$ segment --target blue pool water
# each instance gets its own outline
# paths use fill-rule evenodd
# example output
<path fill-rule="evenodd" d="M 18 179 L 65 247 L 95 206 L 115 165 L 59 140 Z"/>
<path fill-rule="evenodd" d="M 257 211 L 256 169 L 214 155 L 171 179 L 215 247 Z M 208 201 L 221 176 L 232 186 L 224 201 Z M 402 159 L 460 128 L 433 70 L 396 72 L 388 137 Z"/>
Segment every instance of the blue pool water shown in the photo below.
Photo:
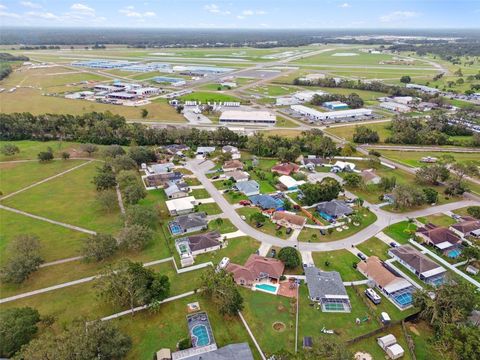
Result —
<path fill-rule="evenodd" d="M 172 234 L 173 235 L 177 235 L 183 232 L 180 226 L 176 223 L 170 223 L 169 226 L 170 230 Z"/>
<path fill-rule="evenodd" d="M 333 219 L 333 217 L 329 215 L 324 212 L 321 212 L 319 213 L 321 217 L 328 221 L 332 221 Z"/>
<path fill-rule="evenodd" d="M 277 290 L 277 287 L 269 284 L 256 284 L 255 287 L 262 290 L 276 294 Z"/>
<path fill-rule="evenodd" d="M 204 325 L 199 324 L 201 325 L 197 325 L 193 328 L 192 328 L 191 332 L 194 337 L 194 344 L 197 348 L 198 347 L 206 346 L 210 344 L 210 339 L 208 333 L 207 327 Z"/>
<path fill-rule="evenodd" d="M 457 258 L 461 253 L 462 252 L 458 249 L 454 249 L 452 250 L 451 250 L 447 252 L 447 256 L 450 258 Z"/>
<path fill-rule="evenodd" d="M 401 306 L 406 306 L 411 304 L 413 300 L 412 294 L 408 293 L 406 293 L 394 297 L 395 301 Z"/>

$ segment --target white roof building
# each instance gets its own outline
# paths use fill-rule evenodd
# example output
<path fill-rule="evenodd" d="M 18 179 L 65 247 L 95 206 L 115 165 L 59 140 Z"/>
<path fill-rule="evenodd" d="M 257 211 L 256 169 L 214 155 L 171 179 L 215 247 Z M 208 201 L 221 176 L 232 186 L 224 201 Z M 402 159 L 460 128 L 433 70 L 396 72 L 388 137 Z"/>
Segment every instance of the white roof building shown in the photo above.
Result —
<path fill-rule="evenodd" d="M 304 181 L 298 181 L 293 178 L 293 177 L 285 175 L 283 175 L 278 178 L 278 181 L 288 189 L 293 189 L 305 183 Z"/>
<path fill-rule="evenodd" d="M 313 120 L 331 120 L 353 118 L 367 116 L 371 116 L 373 112 L 371 109 L 362 108 L 358 109 L 343 110 L 328 112 L 322 112 L 312 108 L 302 105 L 292 105 L 291 109 Z"/>
<path fill-rule="evenodd" d="M 276 121 L 276 116 L 268 111 L 254 111 L 232 110 L 223 111 L 219 119 L 219 123 L 237 123 L 252 124 L 271 125 L 275 125 Z"/>
<path fill-rule="evenodd" d="M 392 359 L 396 359 L 401 358 L 404 354 L 404 349 L 398 344 L 394 344 L 386 348 L 386 352 L 389 358 Z"/>
<path fill-rule="evenodd" d="M 414 100 L 414 98 L 410 96 L 397 96 L 392 98 L 394 102 L 396 102 L 402 104 L 407 105 L 413 102 Z"/>
<path fill-rule="evenodd" d="M 382 337 L 377 338 L 377 342 L 380 347 L 384 350 L 386 350 L 386 348 L 392 345 L 396 344 L 397 341 L 394 335 L 393 334 L 389 334 Z"/>
<path fill-rule="evenodd" d="M 411 110 L 412 109 L 408 106 L 400 103 L 390 101 L 384 102 L 383 102 L 378 105 L 383 108 L 388 110 L 397 112 L 401 113 L 410 112 Z"/>
<path fill-rule="evenodd" d="M 304 91 L 298 92 L 293 94 L 293 97 L 299 100 L 304 102 L 308 102 L 312 100 L 315 94 L 316 95 L 323 95 L 327 94 L 326 92 L 318 90 L 314 91 L 306 90 L 308 91 Z"/>
<path fill-rule="evenodd" d="M 166 201 L 166 205 L 169 212 L 172 216 L 176 215 L 180 215 L 192 212 L 194 209 L 196 202 L 195 197 L 193 196 L 188 196 L 190 197 L 179 198 Z"/>

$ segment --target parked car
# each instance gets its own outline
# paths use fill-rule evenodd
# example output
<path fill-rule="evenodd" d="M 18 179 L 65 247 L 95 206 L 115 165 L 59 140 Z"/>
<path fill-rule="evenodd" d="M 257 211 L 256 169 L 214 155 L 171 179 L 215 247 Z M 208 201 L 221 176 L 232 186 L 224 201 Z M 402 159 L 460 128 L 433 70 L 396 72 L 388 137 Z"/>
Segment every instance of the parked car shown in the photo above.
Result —
<path fill-rule="evenodd" d="M 296 203 L 293 207 L 293 209 L 298 211 L 299 209 L 300 211 L 300 206 L 297 204 Z"/>
<path fill-rule="evenodd" d="M 219 175 L 215 175 L 217 176 L 213 176 L 212 179 L 214 180 L 219 179 Z"/>
<path fill-rule="evenodd" d="M 326 233 L 324 229 L 320 229 L 319 231 L 321 235 L 326 235 Z"/>
<path fill-rule="evenodd" d="M 255 228 L 260 228 L 264 226 L 264 223 L 257 222 L 255 226 L 257 227 Z"/>
<path fill-rule="evenodd" d="M 358 254 L 357 252 L 357 256 L 362 260 L 366 260 L 367 258 L 363 253 L 359 252 Z"/>
<path fill-rule="evenodd" d="M 270 257 L 272 257 L 272 258 L 276 256 L 276 250 L 274 249 L 272 249 L 270 253 Z"/>
<path fill-rule="evenodd" d="M 241 205 L 246 206 L 251 204 L 252 203 L 248 200 L 242 200 L 238 203 Z"/>
<path fill-rule="evenodd" d="M 276 230 L 279 230 L 283 227 L 281 225 L 277 224 L 276 226 Z"/>
<path fill-rule="evenodd" d="M 398 247 L 399 246 L 395 241 L 394 243 L 393 241 L 389 243 L 390 246 L 394 248 Z"/>
<path fill-rule="evenodd" d="M 286 234 L 290 234 L 292 232 L 292 228 L 287 228 L 286 230 Z"/>
<path fill-rule="evenodd" d="M 243 215 L 239 216 L 241 217 L 241 219 L 245 221 L 246 219 L 247 218 Z"/>

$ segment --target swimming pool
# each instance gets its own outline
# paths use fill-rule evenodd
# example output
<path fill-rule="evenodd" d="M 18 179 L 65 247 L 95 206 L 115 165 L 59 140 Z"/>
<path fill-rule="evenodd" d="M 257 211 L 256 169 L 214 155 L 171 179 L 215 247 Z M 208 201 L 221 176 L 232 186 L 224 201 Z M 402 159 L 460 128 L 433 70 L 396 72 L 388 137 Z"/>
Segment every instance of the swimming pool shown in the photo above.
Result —
<path fill-rule="evenodd" d="M 178 223 L 174 222 L 170 222 L 169 224 L 169 228 L 172 234 L 173 235 L 177 235 L 182 233 L 182 229 Z"/>
<path fill-rule="evenodd" d="M 278 285 L 267 284 L 265 283 L 260 283 L 262 284 L 257 284 L 254 286 L 257 290 L 269 293 L 274 294 L 276 295 L 278 291 Z"/>
<path fill-rule="evenodd" d="M 461 253 L 462 252 L 458 249 L 452 249 L 454 250 L 447 251 L 447 256 L 450 258 L 457 258 Z"/>
<path fill-rule="evenodd" d="M 191 333 L 193 338 L 192 342 L 194 347 L 199 347 L 206 346 L 210 344 L 210 338 L 209 336 L 207 327 L 204 325 L 200 324 L 195 326 L 191 329 Z"/>
<path fill-rule="evenodd" d="M 408 293 L 403 293 L 405 294 L 401 294 L 394 297 L 394 299 L 401 307 L 410 305 L 413 301 L 413 297 L 412 294 Z"/>

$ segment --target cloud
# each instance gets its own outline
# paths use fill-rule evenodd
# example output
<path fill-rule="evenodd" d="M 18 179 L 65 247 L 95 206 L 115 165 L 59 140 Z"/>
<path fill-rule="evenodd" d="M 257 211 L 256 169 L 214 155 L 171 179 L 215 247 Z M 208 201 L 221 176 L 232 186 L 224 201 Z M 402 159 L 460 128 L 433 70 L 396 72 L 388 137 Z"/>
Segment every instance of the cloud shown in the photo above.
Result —
<path fill-rule="evenodd" d="M 4 10 L 8 8 L 4 5 L 0 4 L 0 10 Z"/>
<path fill-rule="evenodd" d="M 340 4 L 339 7 L 342 8 L 349 8 L 352 6 L 348 3 L 342 3 L 344 4 Z"/>
<path fill-rule="evenodd" d="M 27 12 L 26 14 L 28 17 L 44 19 L 45 20 L 58 20 L 62 19 L 58 16 L 50 12 L 41 12 L 29 11 L 31 12 Z"/>
<path fill-rule="evenodd" d="M 38 9 L 42 8 L 42 5 L 28 1 L 21 1 L 20 4 L 25 7 L 27 7 L 33 9 Z"/>
<path fill-rule="evenodd" d="M 266 11 L 262 10 L 254 10 L 246 9 L 248 10 L 243 10 L 242 13 L 243 16 L 263 15 L 267 14 L 266 13 Z"/>
<path fill-rule="evenodd" d="M 219 6 L 215 4 L 208 4 L 204 6 L 204 10 L 205 10 L 213 14 L 230 15 L 231 13 L 230 11 L 226 10 L 221 10 Z"/>
<path fill-rule="evenodd" d="M 71 5 L 70 9 L 76 12 L 85 13 L 89 13 L 93 14 L 95 13 L 95 9 L 86 5 L 80 3 L 76 3 L 72 5 Z"/>
<path fill-rule="evenodd" d="M 401 21 L 417 17 L 421 14 L 411 11 L 395 11 L 388 14 L 386 14 L 380 17 L 380 22 L 385 23 L 392 23 Z"/>
<path fill-rule="evenodd" d="M 151 17 L 155 17 L 156 13 L 152 11 L 143 12 L 139 12 L 135 10 L 134 6 L 127 6 L 124 8 L 119 10 L 119 14 L 120 13 L 128 17 L 140 19 Z"/>
<path fill-rule="evenodd" d="M 6 7 L 2 5 L 2 7 L 0 7 L 0 18 L 6 18 L 17 19 L 21 19 L 22 17 L 18 14 L 4 11 L 2 10 L 7 8 Z"/>

